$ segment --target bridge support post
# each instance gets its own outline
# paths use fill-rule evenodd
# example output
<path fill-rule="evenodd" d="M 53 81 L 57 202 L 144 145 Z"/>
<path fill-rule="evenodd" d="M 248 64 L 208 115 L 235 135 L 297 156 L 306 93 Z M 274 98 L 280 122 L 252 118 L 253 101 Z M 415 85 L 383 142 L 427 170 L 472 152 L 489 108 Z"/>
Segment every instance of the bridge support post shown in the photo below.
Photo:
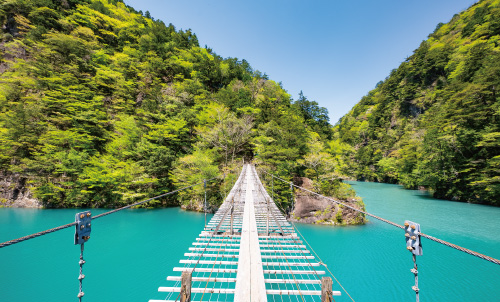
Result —
<path fill-rule="evenodd" d="M 188 271 L 183 271 L 181 277 L 181 284 L 180 301 L 183 302 L 190 302 L 191 300 L 191 294 L 192 276 L 192 272 Z"/>
<path fill-rule="evenodd" d="M 414 268 L 411 270 L 415 277 L 415 286 L 412 287 L 416 294 L 416 302 L 419 302 L 419 296 L 418 279 L 418 270 L 416 262 L 416 257 L 415 255 L 411 255 L 413 256 Z"/>
<path fill-rule="evenodd" d="M 80 268 L 79 272 L 80 272 L 78 279 L 79 279 L 79 292 L 77 296 L 80 302 L 81 302 L 84 295 L 83 288 L 82 290 L 83 285 L 82 284 L 85 277 L 83 273 L 83 265 L 85 264 L 85 260 L 83 258 L 84 247 L 84 243 L 90 239 L 91 227 L 91 223 L 92 217 L 90 211 L 84 211 L 86 212 L 77 213 L 75 216 L 75 225 L 74 244 L 76 245 L 81 244 L 81 250 L 79 264 Z"/>
<path fill-rule="evenodd" d="M 323 277 L 321 281 L 321 301 L 324 302 L 331 302 L 332 300 L 333 292 L 332 288 L 333 284 L 332 279 L 329 277 Z"/>
<path fill-rule="evenodd" d="M 416 294 L 416 302 L 419 302 L 418 274 L 418 268 L 416 262 L 416 256 L 420 256 L 423 254 L 421 242 L 421 229 L 419 224 L 408 220 L 405 220 L 404 226 L 405 234 L 406 245 L 408 250 L 412 253 L 412 257 L 414 266 L 411 270 L 415 277 L 415 284 L 412 288 Z"/>

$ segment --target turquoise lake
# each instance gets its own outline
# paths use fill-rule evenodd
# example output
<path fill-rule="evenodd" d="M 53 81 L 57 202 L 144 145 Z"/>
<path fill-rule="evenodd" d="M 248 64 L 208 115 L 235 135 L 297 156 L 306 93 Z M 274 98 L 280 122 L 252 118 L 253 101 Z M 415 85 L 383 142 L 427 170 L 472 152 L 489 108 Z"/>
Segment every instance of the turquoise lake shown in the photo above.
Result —
<path fill-rule="evenodd" d="M 165 279 L 203 228 L 204 214 L 183 211 L 178 208 L 126 210 L 93 221 L 91 239 L 85 246 L 84 258 L 87 262 L 84 266 L 84 302 L 114 301 L 147 301 L 151 299 L 163 299 L 166 295 L 157 292 L 158 287 L 166 284 Z M 410 270 L 413 265 L 411 254 L 405 249 L 404 231 L 372 219 L 365 226 L 335 227 L 297 224 L 300 231 L 346 289 L 355 301 L 415 301 L 415 295 L 411 288 L 415 280 Z M 401 224 L 407 219 L 421 224 L 422 232 L 498 259 L 500 258 L 500 208 L 432 199 L 425 192 L 404 190 L 400 186 L 374 183 L 351 182 L 358 195 L 364 198 L 367 211 Z M 0 302 L 77 301 L 80 247 L 73 245 L 74 227 L 0 249 Z M 500 266 L 441 245 L 423 238 L 423 256 L 418 257 L 420 301 L 500 301 Z M 0 243 L 5 241 L 74 221 L 74 214 L 82 210 L 69 209 L 57 210 L 9 209 L 1 208 L 0 213 Z M 335 301 L 350 301 L 346 293 Z M 93 210 L 94 216 L 107 210 Z M 334 291 L 340 289 L 334 280 Z"/>

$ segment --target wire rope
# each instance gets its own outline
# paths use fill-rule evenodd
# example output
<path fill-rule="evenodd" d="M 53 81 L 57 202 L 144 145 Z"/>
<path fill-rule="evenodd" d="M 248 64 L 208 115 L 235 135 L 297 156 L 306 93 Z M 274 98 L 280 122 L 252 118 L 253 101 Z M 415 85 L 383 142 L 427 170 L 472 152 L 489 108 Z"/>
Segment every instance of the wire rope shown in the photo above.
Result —
<path fill-rule="evenodd" d="M 302 301 L 305 302 L 302 292 L 293 272 L 292 266 L 288 260 L 284 252 L 283 246 L 284 245 L 279 243 L 279 239 L 277 243 L 275 246 L 280 248 L 283 259 L 285 259 L 286 263 L 289 268 L 292 277 L 294 281 Z M 258 182 L 257 185 L 259 189 L 259 192 L 265 197 L 264 193 L 262 191 L 262 187 L 263 187 L 262 183 Z M 279 221 L 273 216 L 275 219 L 275 223 L 281 228 Z M 259 179 L 256 174 L 255 176 L 253 177 L 257 180 Z M 276 262 L 280 263 L 278 258 Z M 283 230 L 283 235 L 285 235 L 284 232 Z M 292 262 L 293 264 L 296 262 Z M 271 239 L 270 242 L 271 244 Z"/>
<path fill-rule="evenodd" d="M 302 249 L 298 249 L 299 252 L 293 254 L 302 254 L 303 259 L 303 263 L 307 262 L 308 265 L 315 274 L 319 282 L 321 279 L 318 274 L 315 268 L 314 268 Z M 263 184 L 261 183 L 260 182 L 259 190 L 264 199 L 270 198 L 268 194 L 266 195 L 261 188 L 263 188 Z M 291 236 L 291 240 L 295 245 L 299 245 L 300 242 L 299 242 L 297 237 Z M 306 274 L 308 280 L 313 280 L 309 274 Z M 309 290 L 309 287 L 308 283 L 305 283 L 305 287 Z M 279 221 L 275 219 L 275 223 L 279 225 Z M 305 267 L 303 268 L 299 268 L 299 270 L 306 270 Z M 276 206 L 276 205 L 273 200 L 273 203 L 278 210 L 279 210 Z M 288 227 L 290 227 L 290 223 L 288 221 Z M 284 254 L 283 257 L 287 257 Z M 289 230 L 288 232 L 291 234 Z M 277 242 L 279 243 L 279 239 Z M 314 289 L 314 285 L 312 285 L 313 287 Z M 300 259 L 299 262 L 301 262 Z"/>
<path fill-rule="evenodd" d="M 76 225 L 76 221 L 71 223 L 56 227 L 43 231 L 32 234 L 15 239 L 10 240 L 2 243 L 0 243 L 0 248 L 1 248 L 22 242 L 31 239 L 51 233 Z M 198 185 L 203 184 L 203 181 L 195 184 L 182 188 L 163 194 L 141 201 L 116 209 L 94 216 L 92 219 L 97 219 L 114 213 L 123 210 L 154 200 L 176 193 L 183 190 L 191 188 Z M 206 181 L 212 181 L 218 177 L 214 177 Z"/>
<path fill-rule="evenodd" d="M 338 280 L 322 260 L 312 247 L 307 241 L 306 239 L 298 229 L 295 224 L 291 221 L 290 222 L 294 229 L 298 232 L 300 236 L 305 242 L 309 247 L 314 254 L 318 259 L 320 262 L 327 270 L 330 274 L 332 276 L 342 289 L 349 297 L 353 302 L 354 300 L 351 296 Z M 273 203 L 279 207 L 283 211 L 285 211 L 281 205 L 277 205 L 273 200 Z M 317 277 L 319 278 L 319 276 L 316 271 L 311 264 L 311 267 L 314 271 Z M 332 295 L 331 299 L 335 301 Z M 271 176 L 275 177 L 274 175 L 270 174 Z M 311 263 L 308 260 L 309 264 Z M 303 253 L 301 249 L 302 255 Z M 280 179 L 280 180 L 284 181 L 281 179 Z"/>
<path fill-rule="evenodd" d="M 404 230 L 404 226 L 398 224 L 378 216 L 370 213 L 348 205 L 340 201 L 334 199 L 309 190 L 300 186 L 294 184 L 270 173 L 263 171 L 263 172 L 272 176 L 286 183 L 292 184 L 295 187 L 310 193 L 314 195 L 318 196 L 342 205 L 346 207 L 374 218 L 378 220 L 382 221 L 393 226 Z M 420 232 L 420 236 L 460 251 L 490 262 L 495 264 L 500 265 L 500 260 L 471 250 L 437 238 Z"/>

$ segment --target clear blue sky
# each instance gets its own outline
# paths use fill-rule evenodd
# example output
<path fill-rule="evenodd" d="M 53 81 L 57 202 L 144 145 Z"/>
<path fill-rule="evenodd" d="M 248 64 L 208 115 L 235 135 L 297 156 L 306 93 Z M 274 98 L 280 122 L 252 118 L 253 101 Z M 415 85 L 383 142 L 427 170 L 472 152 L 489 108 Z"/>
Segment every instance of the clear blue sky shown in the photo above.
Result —
<path fill-rule="evenodd" d="M 171 23 L 178 29 L 192 29 L 197 36 L 202 47 L 206 45 L 223 57 L 235 57 L 248 60 L 252 67 L 268 74 L 270 79 L 283 83 L 283 87 L 296 99 L 301 89 L 309 100 L 314 100 L 329 110 L 330 122 L 334 124 L 380 81 L 386 78 L 392 69 L 397 68 L 435 28 L 439 22 L 447 23 L 453 16 L 473 4 L 476 0 L 362 0 L 354 1 L 326 0 L 322 1 L 312 0 L 242 0 L 125 0 L 126 4 L 144 12 L 148 10 L 155 19 L 161 19 L 167 24 Z"/>

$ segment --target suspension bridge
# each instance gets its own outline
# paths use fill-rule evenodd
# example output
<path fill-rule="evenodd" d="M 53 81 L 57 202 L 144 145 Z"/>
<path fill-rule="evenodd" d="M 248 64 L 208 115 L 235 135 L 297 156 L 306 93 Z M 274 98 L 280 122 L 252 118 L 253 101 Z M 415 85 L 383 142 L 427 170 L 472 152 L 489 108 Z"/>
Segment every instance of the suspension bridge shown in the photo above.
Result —
<path fill-rule="evenodd" d="M 286 297 L 286 301 L 313 301 L 318 300 L 331 301 L 332 296 L 341 295 L 340 291 L 332 291 L 332 280 L 328 277 L 320 278 L 326 272 L 318 268 L 322 265 L 306 247 L 265 190 L 257 174 L 254 166 L 246 164 L 243 168 L 238 179 L 222 205 L 187 252 L 184 259 L 179 261 L 184 266 L 173 268 L 174 272 L 182 272 L 182 274 L 166 277 L 174 285 L 167 287 L 159 287 L 158 291 L 168 293 L 166 300 L 149 300 L 149 302 L 172 301 L 208 301 L 267 301 Z"/>
<path fill-rule="evenodd" d="M 332 279 L 326 276 L 328 272 L 349 299 L 354 300 L 342 286 L 295 226 L 284 217 L 285 210 L 277 206 L 261 182 L 255 167 L 249 163 L 242 167 L 240 175 L 219 209 L 204 228 L 180 261 L 178 267 L 174 267 L 172 275 L 167 277 L 165 284 L 160 284 L 158 291 L 165 294 L 165 300 L 149 300 L 149 302 L 170 301 L 304 301 L 335 301 L 334 297 L 342 295 L 340 291 L 333 289 Z M 499 260 L 422 233 L 418 224 L 408 221 L 401 225 L 296 185 L 270 173 L 263 171 L 275 179 L 289 184 L 291 189 L 296 188 L 337 203 L 405 231 L 406 245 L 413 257 L 414 267 L 411 271 L 415 277 L 415 284 L 412 288 L 419 302 L 418 274 L 415 256 L 422 254 L 420 239 L 422 237 L 490 262 L 499 265 Z M 84 244 L 90 239 L 91 221 L 108 215 L 201 185 L 217 179 L 213 178 L 189 186 L 94 216 L 88 211 L 77 214 L 74 222 L 1 243 L 0 248 L 15 244 L 67 228 L 75 226 L 75 244 L 81 244 L 80 262 L 79 291 L 77 296 L 81 302 L 84 295 L 82 284 L 84 279 L 83 268 L 85 262 L 83 258 Z"/>

